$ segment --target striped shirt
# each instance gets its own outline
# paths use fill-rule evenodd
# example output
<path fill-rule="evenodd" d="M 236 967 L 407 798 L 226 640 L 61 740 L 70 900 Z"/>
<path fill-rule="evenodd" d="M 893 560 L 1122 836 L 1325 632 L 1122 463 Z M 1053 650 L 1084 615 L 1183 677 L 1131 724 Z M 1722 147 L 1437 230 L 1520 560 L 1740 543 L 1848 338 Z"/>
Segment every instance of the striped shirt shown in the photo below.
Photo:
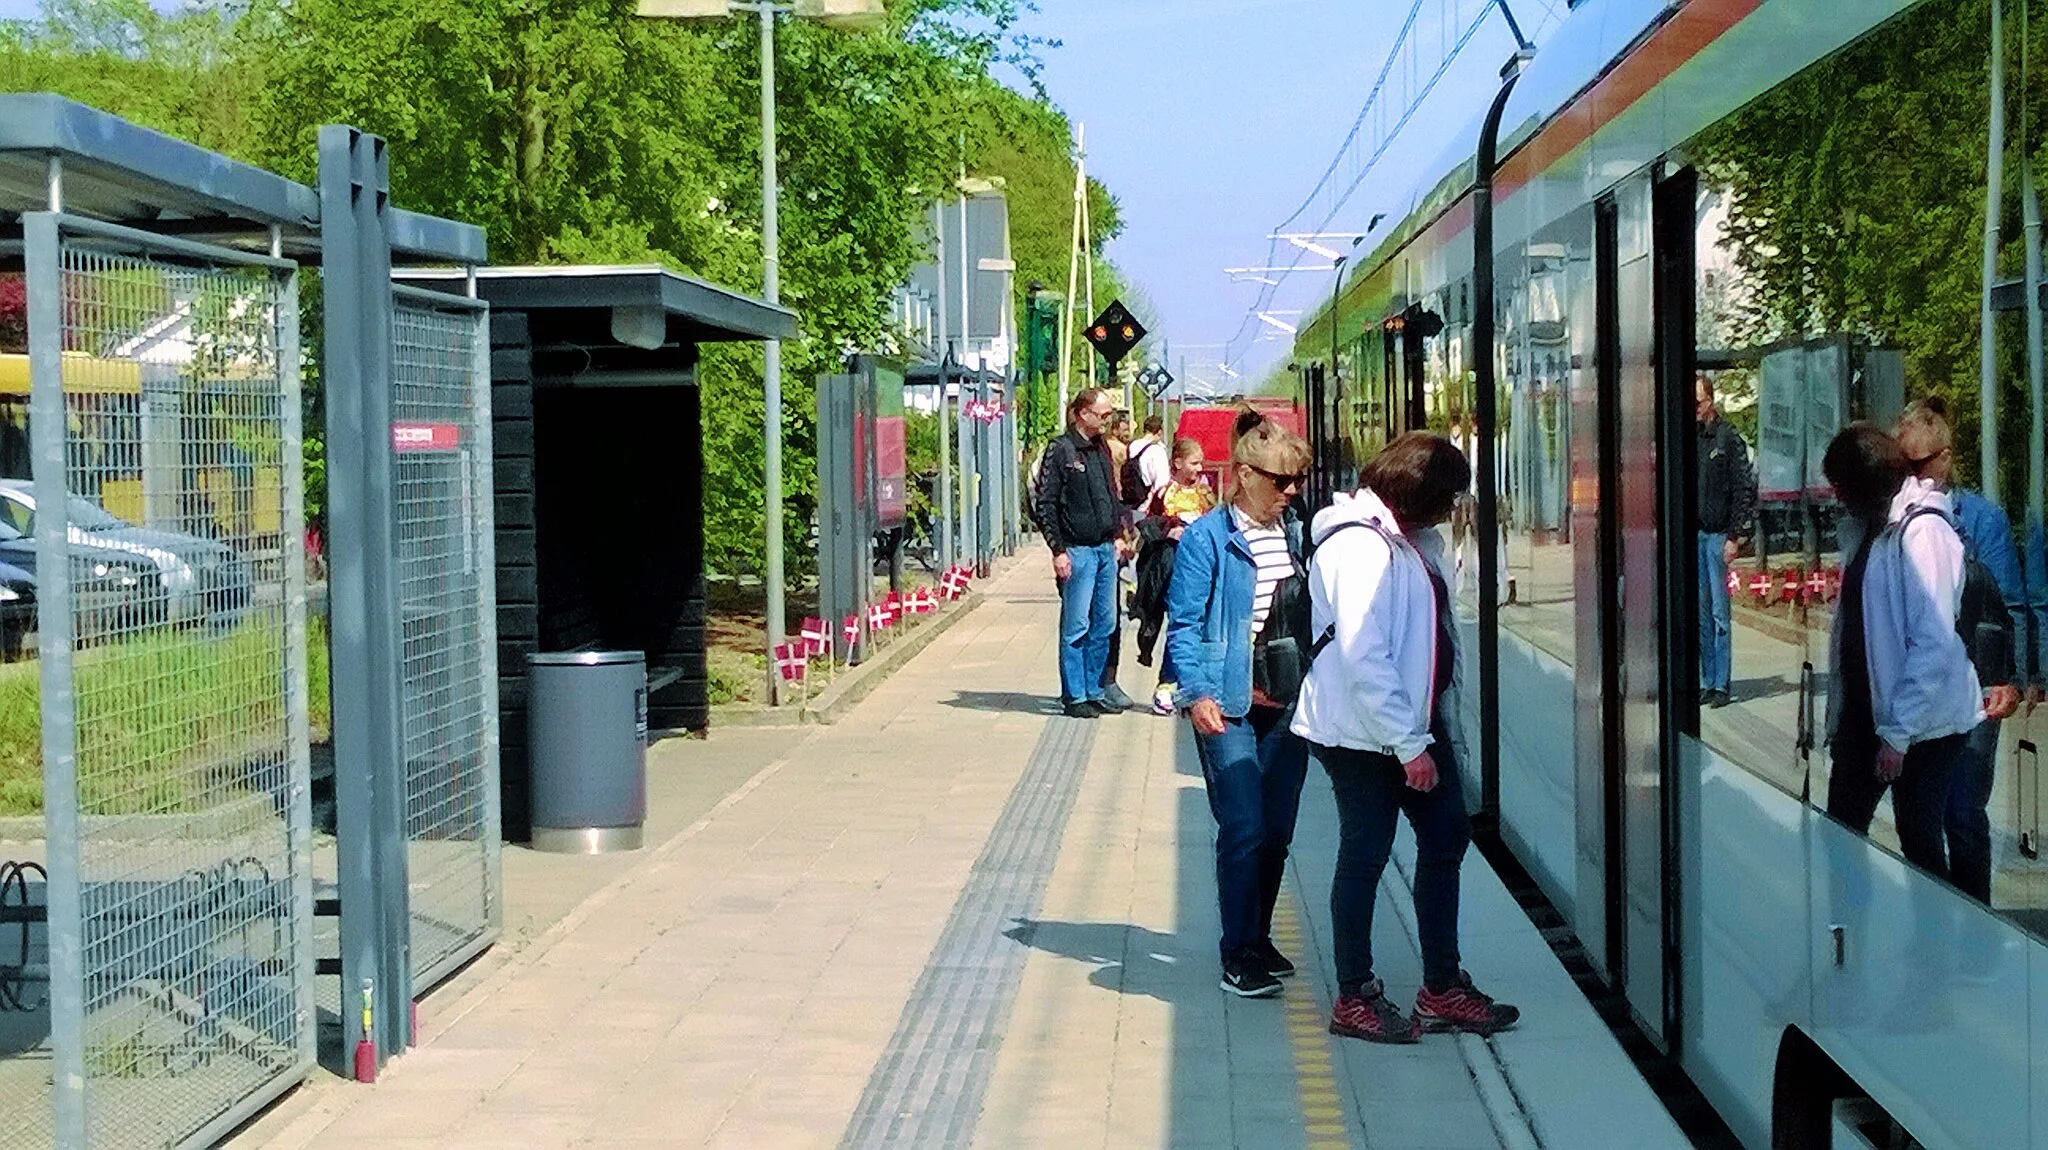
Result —
<path fill-rule="evenodd" d="M 1234 504 L 1231 509 L 1234 523 L 1249 545 L 1257 570 L 1251 625 L 1254 638 L 1261 633 L 1271 609 L 1277 585 L 1295 571 L 1284 526 L 1277 522 L 1268 528 L 1259 526 Z"/>

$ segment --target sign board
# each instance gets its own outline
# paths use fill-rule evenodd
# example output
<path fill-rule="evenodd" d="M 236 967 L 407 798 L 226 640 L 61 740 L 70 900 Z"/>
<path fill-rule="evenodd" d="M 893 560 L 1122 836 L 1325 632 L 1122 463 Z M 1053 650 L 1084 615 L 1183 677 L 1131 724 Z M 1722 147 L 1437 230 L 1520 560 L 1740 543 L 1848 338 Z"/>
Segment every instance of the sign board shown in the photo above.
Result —
<path fill-rule="evenodd" d="M 447 423 L 404 422 L 392 424 L 393 451 L 399 453 L 432 452 L 446 452 L 458 450 L 461 444 L 461 428 L 459 424 Z"/>
<path fill-rule="evenodd" d="M 857 370 L 874 390 L 874 452 L 876 525 L 883 529 L 902 526 L 907 521 L 908 499 L 906 430 L 904 411 L 904 376 L 901 368 L 892 362 L 862 355 L 857 361 Z"/>

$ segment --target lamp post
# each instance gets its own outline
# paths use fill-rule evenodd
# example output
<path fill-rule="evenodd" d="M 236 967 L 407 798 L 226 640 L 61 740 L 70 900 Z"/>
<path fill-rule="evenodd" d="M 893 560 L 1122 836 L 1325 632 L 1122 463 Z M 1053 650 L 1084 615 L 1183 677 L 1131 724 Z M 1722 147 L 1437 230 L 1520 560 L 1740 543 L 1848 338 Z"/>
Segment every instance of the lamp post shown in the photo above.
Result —
<path fill-rule="evenodd" d="M 882 0 L 798 0 L 788 5 L 765 0 L 639 0 L 637 11 L 641 17 L 694 20 L 721 19 L 740 13 L 756 13 L 760 29 L 763 297 L 770 305 L 779 303 L 778 179 L 777 175 L 774 28 L 777 14 L 788 13 L 851 29 L 871 27 L 883 17 Z M 785 600 L 783 541 L 781 351 L 779 339 L 764 340 L 764 412 L 765 592 L 767 684 L 770 701 L 779 704 L 781 689 L 773 650 L 785 640 Z"/>

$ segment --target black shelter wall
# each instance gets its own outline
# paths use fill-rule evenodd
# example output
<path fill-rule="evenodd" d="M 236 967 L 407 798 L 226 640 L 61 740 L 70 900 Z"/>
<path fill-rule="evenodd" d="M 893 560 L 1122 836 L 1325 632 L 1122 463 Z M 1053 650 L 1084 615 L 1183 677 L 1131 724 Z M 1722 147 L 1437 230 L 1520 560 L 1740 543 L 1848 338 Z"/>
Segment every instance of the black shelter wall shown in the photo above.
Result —
<path fill-rule="evenodd" d="M 646 651 L 651 683 L 649 726 L 657 730 L 704 730 L 709 720 L 703 532 L 702 445 L 698 391 L 695 387 L 541 387 L 534 394 L 539 562 L 539 628 L 542 650 L 594 647 Z"/>
<path fill-rule="evenodd" d="M 526 654 L 539 650 L 538 561 L 535 526 L 535 484 L 532 361 L 527 314 L 494 310 L 491 316 L 492 406 L 501 764 L 501 817 L 504 837 L 523 842 L 530 835 Z"/>

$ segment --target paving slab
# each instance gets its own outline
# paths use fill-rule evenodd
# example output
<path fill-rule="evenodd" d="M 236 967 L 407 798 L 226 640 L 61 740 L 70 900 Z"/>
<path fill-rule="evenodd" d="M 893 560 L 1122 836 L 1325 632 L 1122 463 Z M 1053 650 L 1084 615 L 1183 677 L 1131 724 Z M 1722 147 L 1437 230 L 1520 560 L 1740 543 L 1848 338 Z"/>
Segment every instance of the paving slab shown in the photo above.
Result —
<path fill-rule="evenodd" d="M 1466 966 L 1528 1012 L 1522 1029 L 1490 1040 L 1436 1036 L 1413 1048 L 1380 1047 L 1330 1037 L 1329 882 L 1337 825 L 1326 778 L 1312 765 L 1276 936 L 1302 969 L 1279 1000 L 1241 1001 L 1217 989 L 1213 825 L 1185 721 L 1133 713 L 1085 723 L 1057 715 L 1053 603 L 1036 553 L 980 585 L 981 602 L 829 726 L 716 732 L 708 742 L 657 747 L 648 850 L 572 863 L 507 851 L 508 941 L 425 1002 L 422 1047 L 394 1061 L 376 1086 L 319 1080 L 243 1131 L 235 1145 L 284 1147 L 691 1146 L 1367 1147 L 1682 1146 L 1684 1141 L 1517 906 L 1475 853 L 1464 874 Z M 1421 971 L 1406 901 L 1413 846 L 1403 834 L 1374 925 L 1375 962 L 1397 994 L 1412 995 Z M 1132 696 L 1149 695 L 1150 672 L 1131 663 L 1121 673 Z"/>

